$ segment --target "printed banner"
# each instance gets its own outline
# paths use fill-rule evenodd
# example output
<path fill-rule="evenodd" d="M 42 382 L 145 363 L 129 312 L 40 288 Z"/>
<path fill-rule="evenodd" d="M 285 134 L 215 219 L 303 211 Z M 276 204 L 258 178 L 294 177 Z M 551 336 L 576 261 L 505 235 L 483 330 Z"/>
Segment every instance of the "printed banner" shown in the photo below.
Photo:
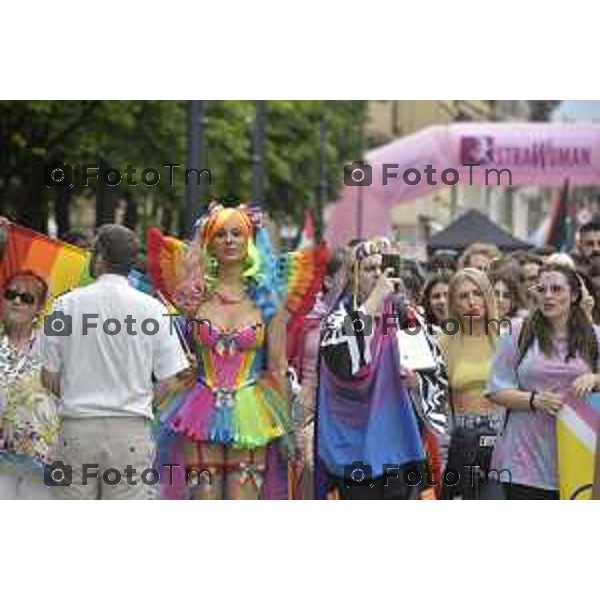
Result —
<path fill-rule="evenodd" d="M 445 126 L 432 126 L 372 150 L 345 167 L 339 200 L 327 210 L 326 240 L 333 245 L 344 243 L 357 236 L 359 228 L 363 238 L 391 234 L 390 211 L 395 204 L 455 187 L 562 186 L 567 178 L 572 187 L 600 185 L 600 125 L 592 123 L 486 123 L 458 123 Z"/>

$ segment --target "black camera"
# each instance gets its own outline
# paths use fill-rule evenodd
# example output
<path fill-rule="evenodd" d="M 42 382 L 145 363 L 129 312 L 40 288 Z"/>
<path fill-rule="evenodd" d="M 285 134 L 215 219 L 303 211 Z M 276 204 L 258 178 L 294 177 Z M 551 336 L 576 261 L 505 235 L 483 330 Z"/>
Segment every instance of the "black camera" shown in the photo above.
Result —
<path fill-rule="evenodd" d="M 382 271 L 385 273 L 388 269 L 392 269 L 391 277 L 396 278 L 400 278 L 402 269 L 402 258 L 400 254 L 382 254 Z"/>
<path fill-rule="evenodd" d="M 373 318 L 369 315 L 367 315 L 360 311 L 356 311 L 346 316 L 343 323 L 343 333 L 347 336 L 355 336 L 359 335 L 368 336 L 372 334 L 373 328 Z"/>
<path fill-rule="evenodd" d="M 344 481 L 346 487 L 355 487 L 364 486 L 362 487 L 372 486 L 372 467 L 366 464 L 362 461 L 355 461 L 351 465 L 344 466 Z"/>
<path fill-rule="evenodd" d="M 51 314 L 44 317 L 44 335 L 51 337 L 52 336 L 62 336 L 69 337 L 72 333 L 72 317 L 61 311 L 56 311 Z"/>
<path fill-rule="evenodd" d="M 45 166 L 44 167 L 44 183 L 48 188 L 55 187 L 74 187 L 74 171 L 72 166 L 59 161 L 56 161 Z"/>
<path fill-rule="evenodd" d="M 72 483 L 72 468 L 70 465 L 66 465 L 61 461 L 55 461 L 47 465 L 44 465 L 44 484 L 49 487 L 69 487 Z"/>
<path fill-rule="evenodd" d="M 370 186 L 372 182 L 372 167 L 362 161 L 354 161 L 354 162 L 344 166 L 344 184 L 347 186 Z"/>

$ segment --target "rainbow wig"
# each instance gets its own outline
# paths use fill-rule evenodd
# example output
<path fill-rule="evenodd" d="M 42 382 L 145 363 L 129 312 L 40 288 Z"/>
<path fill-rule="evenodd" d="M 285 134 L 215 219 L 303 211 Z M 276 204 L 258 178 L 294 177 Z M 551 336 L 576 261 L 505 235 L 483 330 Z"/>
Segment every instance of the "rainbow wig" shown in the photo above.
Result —
<path fill-rule="evenodd" d="M 210 252 L 210 243 L 218 230 L 231 218 L 236 218 L 247 240 L 247 254 L 244 267 L 243 276 L 247 293 L 260 310 L 264 321 L 268 323 L 277 310 L 281 301 L 277 291 L 277 261 L 268 232 L 262 225 L 262 215 L 260 209 L 243 204 L 232 209 L 216 202 L 211 202 L 206 215 L 197 222 L 196 230 L 187 259 L 183 277 L 177 291 L 178 304 L 187 312 L 195 314 L 197 308 L 204 298 L 213 291 L 218 280 L 218 263 Z"/>

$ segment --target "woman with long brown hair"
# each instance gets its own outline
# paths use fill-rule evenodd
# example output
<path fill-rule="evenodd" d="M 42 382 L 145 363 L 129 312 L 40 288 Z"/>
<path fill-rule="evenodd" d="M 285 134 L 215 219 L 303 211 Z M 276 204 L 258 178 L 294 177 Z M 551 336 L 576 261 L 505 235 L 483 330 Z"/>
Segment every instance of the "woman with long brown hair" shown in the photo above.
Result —
<path fill-rule="evenodd" d="M 498 318 L 501 322 L 501 332 L 510 334 L 512 330 L 512 325 L 520 322 L 519 314 L 525 305 L 522 299 L 520 286 L 515 274 L 507 268 L 503 268 L 493 273 L 490 278 L 493 288 L 497 311 Z"/>
<path fill-rule="evenodd" d="M 441 325 L 448 317 L 448 291 L 450 276 L 443 274 L 437 274 L 428 279 L 423 289 L 421 296 L 422 299 L 421 304 L 423 308 L 423 315 L 426 322 L 434 331 L 438 331 Z"/>
<path fill-rule="evenodd" d="M 540 271 L 537 289 L 538 306 L 520 328 L 510 336 L 504 336 L 498 346 L 486 393 L 493 402 L 508 409 L 506 425 L 495 449 L 492 466 L 498 470 L 508 499 L 559 499 L 556 457 L 556 417 L 562 406 L 564 393 L 573 392 L 580 398 L 599 386 L 598 366 L 600 329 L 593 325 L 581 306 L 582 289 L 581 281 L 573 270 L 562 265 L 545 265 Z"/>

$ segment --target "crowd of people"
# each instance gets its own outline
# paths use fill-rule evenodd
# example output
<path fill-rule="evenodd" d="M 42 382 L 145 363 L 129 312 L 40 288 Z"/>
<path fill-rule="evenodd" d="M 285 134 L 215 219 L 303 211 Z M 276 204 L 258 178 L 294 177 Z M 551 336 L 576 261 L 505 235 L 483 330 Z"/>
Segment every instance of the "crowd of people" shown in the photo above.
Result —
<path fill-rule="evenodd" d="M 127 276 L 138 263 L 140 248 L 135 233 L 117 224 L 100 227 L 92 246 L 90 270 L 95 282 L 56 298 L 50 314 L 69 318 L 69 335 L 51 331 L 47 313 L 48 282 L 32 271 L 13 272 L 4 284 L 0 349 L 0 498 L 175 499 L 558 499 L 559 489 L 556 455 L 556 418 L 568 394 L 580 399 L 600 386 L 598 370 L 600 323 L 600 221 L 593 220 L 579 228 L 577 246 L 569 255 L 550 248 L 504 253 L 491 244 L 474 243 L 457 256 L 432 256 L 424 270 L 402 256 L 395 244 L 384 238 L 351 241 L 346 247 L 331 249 L 311 310 L 290 315 L 278 275 L 278 258 L 259 210 L 213 204 L 198 224 L 186 256 L 172 258 L 169 297 L 181 317 L 170 319 L 164 302 L 131 286 Z M 164 265 L 148 264 L 148 271 L 160 275 Z M 156 331 L 139 325 L 156 322 Z"/>

